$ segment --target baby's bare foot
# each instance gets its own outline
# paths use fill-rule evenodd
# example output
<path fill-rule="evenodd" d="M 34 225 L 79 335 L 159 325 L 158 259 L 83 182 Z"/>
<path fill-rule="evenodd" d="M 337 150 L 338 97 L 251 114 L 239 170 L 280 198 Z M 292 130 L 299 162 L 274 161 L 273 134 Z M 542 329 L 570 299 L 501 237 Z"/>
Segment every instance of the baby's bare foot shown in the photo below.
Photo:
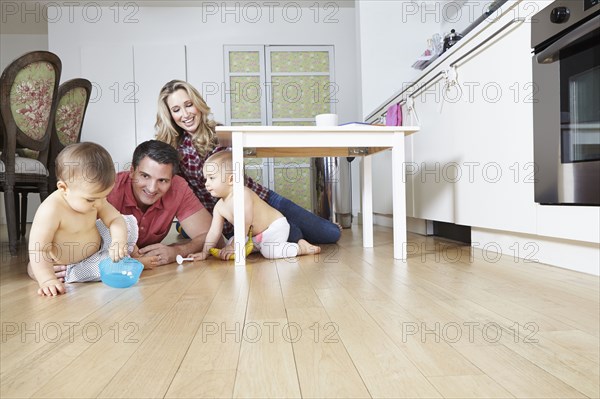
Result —
<path fill-rule="evenodd" d="M 318 246 L 310 244 L 310 243 L 303 239 L 300 239 L 298 243 L 299 247 L 299 251 L 298 255 L 301 255 L 316 254 L 321 252 L 321 248 Z"/>

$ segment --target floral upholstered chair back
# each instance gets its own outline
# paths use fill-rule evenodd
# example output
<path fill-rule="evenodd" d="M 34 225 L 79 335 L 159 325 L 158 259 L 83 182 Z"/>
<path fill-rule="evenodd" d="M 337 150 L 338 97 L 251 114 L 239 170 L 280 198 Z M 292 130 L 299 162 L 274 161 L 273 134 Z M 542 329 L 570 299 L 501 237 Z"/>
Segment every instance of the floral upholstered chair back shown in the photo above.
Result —
<path fill-rule="evenodd" d="M 40 61 L 29 64 L 19 71 L 10 90 L 10 98 L 11 112 L 17 127 L 27 136 L 34 140 L 42 140 L 46 134 L 50 120 L 50 116 L 52 109 L 56 79 L 55 68 L 51 63 L 44 61 Z"/>
<path fill-rule="evenodd" d="M 59 87 L 58 102 L 55 117 L 55 126 L 57 138 L 60 143 L 63 147 L 80 141 L 80 137 L 85 114 L 90 97 L 91 89 L 91 82 L 85 79 L 74 79 L 64 83 Z"/>
<path fill-rule="evenodd" d="M 0 159 L 0 188 L 4 193 L 4 198 L 8 230 L 10 254 L 15 256 L 17 248 L 16 244 L 19 234 L 18 219 L 24 225 L 24 215 L 26 211 L 26 198 L 29 193 L 39 193 L 42 201 L 48 196 L 48 160 L 50 137 L 53 124 L 62 65 L 60 60 L 55 54 L 45 51 L 34 51 L 23 55 L 7 66 L 0 77 L 0 120 L 1 126 L 0 133 L 2 144 Z M 16 203 L 16 197 L 21 194 L 23 213 Z"/>
<path fill-rule="evenodd" d="M 58 90 L 58 103 L 55 114 L 50 146 L 49 166 L 50 178 L 50 191 L 54 190 L 56 186 L 55 167 L 55 157 L 68 145 L 80 142 L 83 123 L 85 114 L 89 101 L 92 88 L 91 82 L 86 79 L 79 78 L 67 81 L 61 84 Z"/>
<path fill-rule="evenodd" d="M 2 91 L 0 99 L 3 127 L 3 143 L 1 172 L 6 173 L 5 179 L 9 180 L 7 184 L 14 184 L 14 175 L 48 175 L 47 168 L 47 161 L 51 131 L 61 69 L 60 59 L 52 53 L 44 51 L 36 51 L 25 54 L 11 63 L 4 71 L 1 78 L 1 87 Z M 22 157 L 16 156 L 18 149 L 28 156 Z"/>

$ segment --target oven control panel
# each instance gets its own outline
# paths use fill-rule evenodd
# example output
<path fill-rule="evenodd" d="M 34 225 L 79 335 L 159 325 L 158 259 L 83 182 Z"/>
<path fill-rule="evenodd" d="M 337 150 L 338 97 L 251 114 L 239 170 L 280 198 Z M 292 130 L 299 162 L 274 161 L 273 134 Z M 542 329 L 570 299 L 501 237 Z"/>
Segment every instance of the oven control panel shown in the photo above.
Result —
<path fill-rule="evenodd" d="M 584 11 L 585 11 L 594 6 L 599 4 L 600 2 L 600 0 L 584 0 Z"/>
<path fill-rule="evenodd" d="M 547 42 L 555 36 L 574 28 L 588 19 L 596 17 L 600 12 L 600 0 L 555 0 L 549 5 L 541 10 L 533 17 L 538 23 L 532 24 L 531 36 L 532 40 L 531 43 L 533 48 L 537 48 L 540 44 L 544 47 L 543 43 Z"/>

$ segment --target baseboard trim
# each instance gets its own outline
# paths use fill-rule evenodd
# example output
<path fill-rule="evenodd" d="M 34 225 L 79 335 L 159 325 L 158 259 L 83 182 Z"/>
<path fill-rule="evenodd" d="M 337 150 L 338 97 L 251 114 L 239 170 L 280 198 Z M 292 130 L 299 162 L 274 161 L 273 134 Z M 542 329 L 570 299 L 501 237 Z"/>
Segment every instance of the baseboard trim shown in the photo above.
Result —
<path fill-rule="evenodd" d="M 481 250 L 482 255 L 492 262 L 500 255 L 505 255 L 513 257 L 516 263 L 530 264 L 541 263 L 587 274 L 600 275 L 600 244 L 558 238 L 472 227 L 472 247 Z"/>

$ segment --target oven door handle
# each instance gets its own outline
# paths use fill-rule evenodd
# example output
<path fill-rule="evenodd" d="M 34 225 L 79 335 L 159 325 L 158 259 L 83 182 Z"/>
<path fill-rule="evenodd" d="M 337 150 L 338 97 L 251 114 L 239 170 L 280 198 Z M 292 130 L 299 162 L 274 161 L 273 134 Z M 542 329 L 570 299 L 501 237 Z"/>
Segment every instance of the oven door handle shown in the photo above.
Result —
<path fill-rule="evenodd" d="M 559 60 L 559 51 L 574 41 L 598 28 L 598 18 L 594 18 L 562 37 L 537 55 L 537 60 L 539 64 L 549 64 Z"/>

